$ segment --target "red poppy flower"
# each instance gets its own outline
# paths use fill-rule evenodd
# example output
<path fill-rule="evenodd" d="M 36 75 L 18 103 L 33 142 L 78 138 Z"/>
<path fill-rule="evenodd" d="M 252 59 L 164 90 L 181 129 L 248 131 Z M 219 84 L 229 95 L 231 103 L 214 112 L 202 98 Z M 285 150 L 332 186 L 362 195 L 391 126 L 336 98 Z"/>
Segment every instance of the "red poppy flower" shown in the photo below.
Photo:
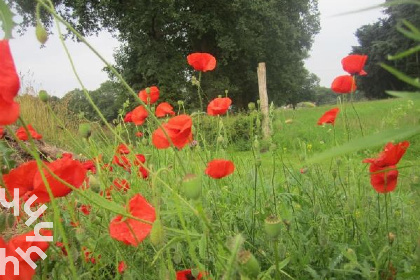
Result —
<path fill-rule="evenodd" d="M 333 125 L 334 125 L 336 117 L 340 110 L 338 109 L 340 108 L 334 108 L 324 113 L 318 121 L 317 125 L 321 125 L 325 123 L 330 123 Z"/>
<path fill-rule="evenodd" d="M 17 138 L 23 141 L 27 141 L 28 140 L 28 136 L 24 127 L 21 127 L 17 129 L 16 134 Z M 34 128 L 30 125 L 31 124 L 27 125 L 27 129 L 29 132 L 32 138 L 37 140 L 42 139 L 42 135 L 36 132 Z"/>
<path fill-rule="evenodd" d="M 127 267 L 124 261 L 120 261 L 118 266 L 118 270 L 119 274 L 123 274 Z"/>
<path fill-rule="evenodd" d="M 142 125 L 145 121 L 148 116 L 148 112 L 147 111 L 144 107 L 140 105 L 141 106 L 136 107 L 132 112 L 132 120 L 135 125 Z"/>
<path fill-rule="evenodd" d="M 19 77 L 16 71 L 13 59 L 10 49 L 8 40 L 0 40 L 0 107 L 0 125 L 6 125 L 11 124 L 15 122 L 19 116 L 19 112 L 20 108 L 19 104 L 14 101 L 14 99 L 18 92 L 20 87 Z"/>
<path fill-rule="evenodd" d="M 34 161 L 29 161 L 20 165 L 20 166 L 16 168 L 11 170 L 8 174 L 3 175 L 3 180 L 7 189 L 9 193 L 13 198 L 14 195 L 14 189 L 17 188 L 19 189 L 19 197 L 23 196 L 27 193 L 33 190 L 34 180 L 35 175 L 38 171 L 37 165 L 36 161 L 32 160 Z"/>
<path fill-rule="evenodd" d="M 132 122 L 132 112 L 133 111 L 129 112 L 125 115 L 124 120 L 125 123 L 129 123 Z"/>
<path fill-rule="evenodd" d="M 114 156 L 113 159 L 112 163 L 113 163 L 124 168 L 126 171 L 130 172 L 131 170 L 131 164 L 128 158 L 122 155 L 120 156 Z"/>
<path fill-rule="evenodd" d="M 370 169 L 369 168 L 371 175 L 371 184 L 375 190 L 379 193 L 386 193 L 391 192 L 395 190 L 397 184 L 398 172 L 395 165 L 382 168 L 374 164 L 371 164 Z M 383 171 L 386 170 L 388 171 Z"/>
<path fill-rule="evenodd" d="M 142 137 L 143 135 L 143 133 L 139 131 L 135 133 L 135 136 L 138 137 Z"/>
<path fill-rule="evenodd" d="M 45 241 L 27 241 L 26 238 L 30 236 L 35 236 L 34 231 L 14 237 L 6 243 L 0 236 L 0 248 L 5 249 L 5 253 L 6 257 L 10 256 L 14 257 L 18 260 L 19 264 L 19 271 L 18 275 L 14 275 L 14 263 L 9 261 L 5 265 L 5 275 L 0 275 L 0 279 L 9 280 L 31 280 L 35 274 L 35 270 L 15 251 L 19 247 L 23 252 L 27 252 L 29 248 L 33 246 L 38 247 L 41 251 L 45 253 L 49 246 L 49 242 Z M 40 229 L 40 235 L 47 237 L 53 235 L 51 230 Z M 35 252 L 30 254 L 30 259 L 34 262 L 38 261 L 41 257 Z"/>
<path fill-rule="evenodd" d="M 209 176 L 213 178 L 218 179 L 225 177 L 233 173 L 235 168 L 234 164 L 232 161 L 221 159 L 216 159 L 209 162 L 205 171 L 205 173 Z"/>
<path fill-rule="evenodd" d="M 91 171 L 92 174 L 96 174 L 96 165 L 94 161 L 92 160 L 88 160 L 83 163 L 84 168 L 88 171 Z"/>
<path fill-rule="evenodd" d="M 192 274 L 191 269 L 186 269 L 188 270 L 177 271 L 176 274 L 176 280 L 200 280 L 203 276 L 203 275 L 200 271 L 196 278 Z"/>
<path fill-rule="evenodd" d="M 138 154 L 134 157 L 136 157 L 134 161 L 134 165 L 138 166 L 144 164 L 146 160 L 144 155 L 142 154 Z"/>
<path fill-rule="evenodd" d="M 381 193 L 385 193 L 393 191 L 396 187 L 398 175 L 398 170 L 396 170 L 396 165 L 400 160 L 405 153 L 410 144 L 408 141 L 404 141 L 395 145 L 391 143 L 389 143 L 385 146 L 384 151 L 379 154 L 378 158 L 369 158 L 362 161 L 365 163 L 371 163 L 370 168 L 371 184 L 377 192 Z"/>
<path fill-rule="evenodd" d="M 140 166 L 138 172 L 138 176 L 140 176 L 144 179 L 147 179 L 149 174 L 147 170 L 147 169 L 142 166 Z"/>
<path fill-rule="evenodd" d="M 130 188 L 130 186 L 127 180 L 123 179 L 122 179 L 117 178 L 113 180 L 113 187 L 114 185 L 117 189 L 125 192 L 129 190 Z"/>
<path fill-rule="evenodd" d="M 81 205 L 79 208 L 79 209 L 83 214 L 88 215 L 90 214 L 91 210 L 92 207 L 89 205 Z"/>
<path fill-rule="evenodd" d="M 216 60 L 214 56 L 208 53 L 193 53 L 187 56 L 187 58 L 188 64 L 194 68 L 195 70 L 205 72 L 214 70 L 216 66 Z"/>
<path fill-rule="evenodd" d="M 110 236 L 115 239 L 123 242 L 128 245 L 136 246 L 144 240 L 149 234 L 152 228 L 152 224 L 148 224 L 140 221 L 128 218 L 129 219 L 123 218 L 120 214 L 111 221 L 109 228 L 110 232 Z M 128 207 L 131 215 L 140 219 L 153 223 L 156 219 L 156 215 L 154 207 L 148 203 L 146 199 L 139 194 L 130 199 Z"/>
<path fill-rule="evenodd" d="M 67 256 L 68 254 L 68 253 L 63 243 L 61 242 L 57 242 L 54 244 L 58 247 L 62 249 L 61 250 L 64 256 Z"/>
<path fill-rule="evenodd" d="M 167 123 L 163 124 L 162 126 L 166 132 L 172 142 L 177 149 L 182 149 L 184 146 L 192 141 L 192 120 L 190 116 L 186 115 L 180 115 L 170 119 Z M 160 149 L 164 149 L 170 147 L 170 142 L 161 128 L 159 128 L 153 132 L 152 138 L 152 142 L 156 148 Z"/>
<path fill-rule="evenodd" d="M 151 87 L 144 89 L 139 92 L 139 98 L 146 104 L 152 104 L 156 103 L 159 98 L 159 94 L 160 94 L 158 87 L 154 86 L 151 86 Z"/>
<path fill-rule="evenodd" d="M 116 152 L 119 154 L 129 154 L 130 152 L 129 147 L 128 149 L 127 145 L 123 144 L 121 144 L 117 146 Z"/>
<path fill-rule="evenodd" d="M 161 102 L 156 108 L 155 114 L 158 118 L 167 116 L 168 115 L 175 115 L 175 111 L 174 113 L 173 108 L 169 103 L 165 102 Z"/>
<path fill-rule="evenodd" d="M 363 162 L 377 165 L 379 167 L 384 167 L 396 165 L 400 160 L 405 153 L 408 148 L 410 144 L 408 141 L 404 141 L 395 145 L 391 142 L 389 143 L 385 146 L 384 151 L 379 154 L 378 158 L 369 158 L 364 160 Z"/>
<path fill-rule="evenodd" d="M 352 55 L 349 55 L 342 59 L 341 62 L 344 70 L 350 74 L 365 75 L 367 74 L 363 69 L 367 59 L 367 55 L 361 55 L 356 54 Z"/>
<path fill-rule="evenodd" d="M 87 171 L 80 162 L 75 160 L 69 159 L 59 159 L 55 161 L 47 164 L 47 166 L 51 171 L 44 170 L 45 176 L 54 197 L 61 197 L 66 195 L 72 191 L 69 187 L 54 178 L 50 171 L 62 180 L 73 186 L 76 188 L 80 188 L 85 181 Z M 50 198 L 48 194 L 47 188 L 42 180 L 41 173 L 38 171 L 35 175 L 33 185 L 34 186 L 33 191 L 29 193 L 30 197 L 33 193 L 38 197 L 36 201 L 38 203 L 42 203 L 49 202 Z"/>
<path fill-rule="evenodd" d="M 209 104 L 207 108 L 207 112 L 208 114 L 213 116 L 218 115 L 222 115 L 226 113 L 230 106 L 232 102 L 232 100 L 231 99 L 226 97 L 227 98 L 216 98 L 212 100 Z"/>
<path fill-rule="evenodd" d="M 4 135 L 4 128 L 2 127 L 0 127 L 0 140 Z"/>
<path fill-rule="evenodd" d="M 73 158 L 73 154 L 69 153 L 63 153 L 61 157 L 62 158 L 72 159 Z"/>
<path fill-rule="evenodd" d="M 335 78 L 331 86 L 332 91 L 334 91 L 336 93 L 349 93 L 354 92 L 357 88 L 356 84 L 353 77 L 349 75 L 342 75 L 344 76 L 339 76 Z"/>

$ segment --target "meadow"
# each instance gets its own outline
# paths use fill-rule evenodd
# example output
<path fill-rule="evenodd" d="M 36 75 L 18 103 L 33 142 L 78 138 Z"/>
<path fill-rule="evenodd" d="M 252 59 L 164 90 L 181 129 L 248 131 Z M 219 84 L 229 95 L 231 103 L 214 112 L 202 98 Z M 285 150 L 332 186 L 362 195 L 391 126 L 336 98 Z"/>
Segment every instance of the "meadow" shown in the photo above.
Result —
<path fill-rule="evenodd" d="M 366 55 L 350 55 L 342 60 L 343 69 L 350 75 L 339 76 L 331 85 L 338 102 L 327 106 L 308 106 L 294 110 L 269 106 L 270 137 L 263 137 L 261 130 L 263 116 L 258 102 L 239 112 L 231 112 L 232 100 L 227 96 L 204 100 L 201 79 L 216 67 L 216 58 L 207 53 L 191 53 L 185 60 L 195 70 L 193 82 L 201 107 L 175 109 L 165 101 L 165 94 L 153 85 L 136 93 L 112 66 L 103 61 L 115 77 L 135 99 L 135 108 L 130 111 L 128 102 L 120 109 L 118 119 L 108 124 L 85 88 L 84 94 L 102 121 L 90 122 L 81 115 L 74 115 L 66 104 L 58 103 L 41 90 L 39 96 L 19 95 L 19 79 L 9 48 L 8 39 L 0 40 L 0 73 L 3 85 L 0 94 L 0 155 L 1 171 L 0 255 L 0 279 L 174 279 L 178 280 L 209 279 L 418 279 L 420 274 L 420 224 L 419 203 L 420 106 L 418 93 L 398 93 L 405 98 L 393 98 L 377 101 L 353 102 L 357 79 L 363 79 Z M 60 18 L 49 5 L 43 7 L 87 45 L 72 26 Z M 388 68 L 393 74 L 419 88 L 420 83 Z M 57 148 L 44 150 L 46 143 Z M 413 36 L 420 33 L 410 26 Z M 30 240 L 40 234 L 41 240 Z"/>

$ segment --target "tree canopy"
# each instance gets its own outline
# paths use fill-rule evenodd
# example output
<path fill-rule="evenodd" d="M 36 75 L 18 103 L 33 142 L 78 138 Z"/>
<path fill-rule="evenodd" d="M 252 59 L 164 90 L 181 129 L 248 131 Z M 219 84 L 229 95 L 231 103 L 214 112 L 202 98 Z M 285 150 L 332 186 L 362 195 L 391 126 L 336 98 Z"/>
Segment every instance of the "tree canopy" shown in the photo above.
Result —
<path fill-rule="evenodd" d="M 362 53 L 368 55 L 368 62 L 366 66 L 366 72 L 369 74 L 358 81 L 358 88 L 364 92 L 366 97 L 373 98 L 382 98 L 387 96 L 385 90 L 412 90 L 410 86 L 398 79 L 380 66 L 380 63 L 385 63 L 412 77 L 420 77 L 420 69 L 418 52 L 410 56 L 400 60 L 392 61 L 387 60 L 388 55 L 395 55 L 419 44 L 411 39 L 403 35 L 400 31 L 402 27 L 403 20 L 406 20 L 415 26 L 420 27 L 420 5 L 410 4 L 399 4 L 401 5 L 390 6 L 384 11 L 387 17 L 383 18 L 372 24 L 365 25 L 358 29 L 356 33 L 360 46 L 353 46 L 353 53 Z"/>
<path fill-rule="evenodd" d="M 61 15 L 83 34 L 92 34 L 104 29 L 115 33 L 123 44 L 115 55 L 117 67 L 132 87 L 136 90 L 152 85 L 158 85 L 167 100 L 183 100 L 193 105 L 197 100 L 190 83 L 186 83 L 194 73 L 186 61 L 186 56 L 193 52 L 207 52 L 216 56 L 218 65 L 214 71 L 205 73 L 202 84 L 208 100 L 227 91 L 238 106 L 244 106 L 250 101 L 255 101 L 258 97 L 256 69 L 259 62 L 266 62 L 269 99 L 277 103 L 297 103 L 301 92 L 313 81 L 308 71 L 305 70 L 303 61 L 308 55 L 314 36 L 320 29 L 317 0 L 214 0 L 210 1 L 198 0 L 130 0 L 108 1 L 77 0 L 52 0 Z M 11 3 L 24 17 L 25 24 L 33 24 L 36 1 L 28 0 L 16 0 Z M 51 19 L 44 14 L 44 23 L 48 26 Z"/>

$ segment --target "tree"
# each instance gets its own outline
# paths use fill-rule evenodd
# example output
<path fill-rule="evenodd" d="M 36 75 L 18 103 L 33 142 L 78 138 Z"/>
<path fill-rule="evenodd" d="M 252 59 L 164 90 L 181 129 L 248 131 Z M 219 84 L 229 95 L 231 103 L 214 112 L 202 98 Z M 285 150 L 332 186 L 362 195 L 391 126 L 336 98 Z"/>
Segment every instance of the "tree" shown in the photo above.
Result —
<path fill-rule="evenodd" d="M 83 34 L 91 34 L 103 28 L 113 31 L 118 31 L 118 37 L 123 43 L 116 55 L 117 66 L 131 86 L 137 90 L 154 84 L 159 86 L 165 99 L 175 101 L 180 98 L 194 105 L 196 97 L 190 84 L 185 82 L 194 74 L 186 62 L 186 56 L 192 52 L 209 52 L 217 58 L 218 65 L 215 71 L 205 73 L 202 84 L 208 100 L 227 91 L 238 106 L 245 106 L 250 101 L 255 101 L 258 95 L 256 69 L 258 62 L 266 62 L 268 91 L 271 100 L 282 104 L 302 90 L 302 81 L 306 79 L 303 61 L 307 56 L 312 43 L 313 36 L 319 31 L 317 0 L 214 0 L 210 1 L 198 0 L 135 0 L 101 1 L 81 0 L 75 1 L 53 0 L 63 17 L 73 24 Z M 33 18 L 34 0 L 16 0 L 11 4 L 23 14 L 27 25 Z M 48 23 L 48 18 L 44 17 L 44 21 Z"/>
<path fill-rule="evenodd" d="M 128 97 L 120 84 L 110 81 L 102 83 L 98 89 L 89 92 L 92 99 L 95 104 L 100 110 L 108 122 L 110 122 L 118 117 L 118 112 L 122 105 Z M 66 94 L 62 99 L 62 102 L 66 102 L 71 110 L 76 114 L 83 113 L 85 118 L 91 121 L 101 121 L 99 117 L 90 104 L 82 90 L 78 89 L 74 89 Z"/>
<path fill-rule="evenodd" d="M 368 98 L 383 98 L 387 96 L 385 90 L 413 90 L 410 86 L 395 77 L 379 65 L 381 62 L 387 64 L 413 77 L 420 77 L 420 66 L 418 62 L 418 53 L 406 58 L 391 62 L 387 60 L 388 55 L 393 55 L 406 50 L 418 44 L 409 38 L 405 37 L 399 30 L 402 26 L 402 21 L 407 20 L 414 25 L 420 27 L 420 19 L 418 15 L 420 12 L 420 5 L 404 4 L 388 7 L 384 12 L 389 16 L 374 23 L 369 25 L 365 25 L 358 29 L 356 33 L 360 46 L 353 47 L 353 53 L 362 53 L 368 55 L 368 61 L 366 67 L 367 76 L 363 77 L 358 80 L 358 88 L 363 91 Z"/>

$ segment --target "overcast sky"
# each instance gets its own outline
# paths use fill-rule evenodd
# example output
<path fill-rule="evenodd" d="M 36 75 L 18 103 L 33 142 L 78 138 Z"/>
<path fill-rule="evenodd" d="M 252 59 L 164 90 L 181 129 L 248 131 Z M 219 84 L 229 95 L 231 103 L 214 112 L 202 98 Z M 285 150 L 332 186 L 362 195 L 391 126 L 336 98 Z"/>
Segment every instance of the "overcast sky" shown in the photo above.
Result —
<path fill-rule="evenodd" d="M 356 10 L 384 3 L 384 0 L 319 0 L 319 9 L 321 13 L 321 32 L 316 36 L 310 58 L 306 62 L 307 69 L 316 74 L 321 80 L 321 85 L 329 87 L 334 77 L 342 74 L 341 59 L 351 51 L 351 46 L 358 44 L 354 33 L 360 26 L 374 22 L 383 15 L 379 9 L 348 15 L 335 16 L 342 13 Z M 57 36 L 51 35 L 44 48 L 40 48 L 33 29 L 29 29 L 22 38 L 17 35 L 10 43 L 17 68 L 22 77 L 22 88 L 33 87 L 36 92 L 41 89 L 46 89 L 51 95 L 62 96 L 72 89 L 80 87 L 72 71 L 68 60 Z M 83 82 L 87 89 L 92 90 L 98 88 L 101 83 L 107 80 L 107 75 L 102 70 L 103 64 L 85 45 L 67 40 L 70 51 Z M 113 62 L 113 53 L 119 44 L 110 34 L 103 33 L 98 37 L 91 37 L 87 39 L 108 61 Z"/>

